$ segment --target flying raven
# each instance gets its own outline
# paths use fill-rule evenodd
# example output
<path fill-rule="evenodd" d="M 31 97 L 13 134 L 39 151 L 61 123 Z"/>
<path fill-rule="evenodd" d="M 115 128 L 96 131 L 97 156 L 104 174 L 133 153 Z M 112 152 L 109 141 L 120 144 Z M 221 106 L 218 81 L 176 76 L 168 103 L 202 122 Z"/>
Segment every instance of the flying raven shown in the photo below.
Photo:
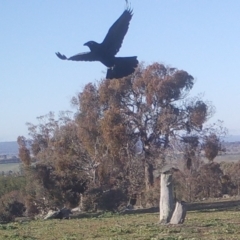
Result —
<path fill-rule="evenodd" d="M 115 57 L 115 56 L 121 47 L 124 37 L 127 32 L 129 24 L 133 14 L 131 9 L 127 8 L 111 27 L 108 32 L 102 43 L 98 43 L 94 41 L 90 41 L 84 44 L 84 46 L 88 46 L 91 52 L 80 53 L 68 58 L 64 55 L 57 53 L 56 54 L 59 58 L 63 60 L 84 61 L 99 61 L 103 64 L 108 67 L 106 78 L 110 79 L 117 78 L 121 78 L 129 75 L 133 73 L 138 64 L 137 56 L 129 57 Z"/>

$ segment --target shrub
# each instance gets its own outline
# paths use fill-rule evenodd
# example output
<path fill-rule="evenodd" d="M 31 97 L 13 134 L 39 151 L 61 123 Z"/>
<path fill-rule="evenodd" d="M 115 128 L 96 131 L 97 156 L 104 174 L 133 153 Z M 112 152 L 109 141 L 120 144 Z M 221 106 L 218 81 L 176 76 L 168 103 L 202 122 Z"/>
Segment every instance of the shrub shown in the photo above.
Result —
<path fill-rule="evenodd" d="M 87 191 L 84 195 L 83 202 L 83 210 L 86 211 L 94 211 L 99 210 L 108 211 L 112 211 L 114 212 L 119 210 L 123 205 L 127 206 L 127 199 L 128 201 L 127 195 L 123 193 L 124 192 L 120 189 L 113 189 L 105 191 L 104 191 L 100 188 L 92 188 Z"/>
<path fill-rule="evenodd" d="M 124 205 L 125 206 L 127 205 L 127 201 L 128 199 L 126 193 L 125 195 L 121 189 L 113 189 L 103 192 L 103 193 L 101 197 L 98 206 L 99 204 L 99 209 L 104 210 L 116 212 L 117 211 Z"/>
<path fill-rule="evenodd" d="M 17 190 L 20 190 L 24 188 L 26 184 L 26 180 L 24 176 L 0 176 L 0 197 L 4 195 L 9 192 Z"/>
<path fill-rule="evenodd" d="M 154 182 L 153 187 L 152 187 L 147 191 L 144 192 L 144 198 L 143 198 L 144 200 L 143 205 L 145 205 L 147 207 L 155 207 L 159 206 L 160 196 L 159 192 L 160 186 L 160 181 L 159 177 L 157 177 Z"/>
<path fill-rule="evenodd" d="M 18 191 L 14 191 L 7 193 L 0 198 L 0 221 L 6 222 L 13 221 L 15 217 L 19 217 L 23 215 L 24 211 L 25 211 L 24 200 L 20 192 Z"/>
<path fill-rule="evenodd" d="M 84 193 L 82 203 L 82 207 L 83 211 L 95 211 L 98 204 L 102 196 L 103 192 L 104 191 L 100 188 L 91 188 Z"/>

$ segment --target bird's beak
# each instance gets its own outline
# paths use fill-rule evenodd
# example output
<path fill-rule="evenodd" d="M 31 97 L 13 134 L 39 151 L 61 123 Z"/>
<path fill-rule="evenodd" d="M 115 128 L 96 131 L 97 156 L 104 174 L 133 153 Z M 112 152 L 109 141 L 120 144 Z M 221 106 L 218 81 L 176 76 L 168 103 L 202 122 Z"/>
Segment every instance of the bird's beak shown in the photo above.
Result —
<path fill-rule="evenodd" d="M 84 43 L 83 46 L 87 46 L 87 43 Z"/>

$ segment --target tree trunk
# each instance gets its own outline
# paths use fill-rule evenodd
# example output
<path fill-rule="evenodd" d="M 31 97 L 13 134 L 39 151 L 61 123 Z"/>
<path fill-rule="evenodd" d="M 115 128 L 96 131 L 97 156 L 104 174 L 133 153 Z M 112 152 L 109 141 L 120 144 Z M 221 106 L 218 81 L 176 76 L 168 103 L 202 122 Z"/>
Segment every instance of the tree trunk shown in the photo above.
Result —
<path fill-rule="evenodd" d="M 184 203 L 182 202 L 176 202 L 175 210 L 174 211 L 170 221 L 170 224 L 182 224 L 184 222 L 186 214 L 186 207 Z"/>
<path fill-rule="evenodd" d="M 81 212 L 83 208 L 83 193 L 80 193 L 80 203 L 79 205 Z"/>
<path fill-rule="evenodd" d="M 161 180 L 160 184 L 161 188 L 160 195 L 160 202 L 159 206 L 160 210 L 160 222 L 161 224 L 165 224 L 169 223 L 170 219 L 172 215 L 173 209 L 173 198 L 172 179 L 172 174 L 170 171 L 166 171 L 168 172 L 161 173 Z"/>
<path fill-rule="evenodd" d="M 149 163 L 146 162 L 145 165 L 145 183 L 146 191 L 150 191 L 149 190 L 153 185 L 153 178 L 154 180 L 153 173 L 153 165 Z"/>

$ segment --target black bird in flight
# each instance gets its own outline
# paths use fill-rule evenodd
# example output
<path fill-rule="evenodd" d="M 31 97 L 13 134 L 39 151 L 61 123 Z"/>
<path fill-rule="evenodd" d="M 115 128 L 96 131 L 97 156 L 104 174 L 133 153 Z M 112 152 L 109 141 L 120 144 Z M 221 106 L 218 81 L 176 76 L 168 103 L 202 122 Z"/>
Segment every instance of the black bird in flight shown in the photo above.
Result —
<path fill-rule="evenodd" d="M 121 78 L 129 75 L 133 73 L 138 64 L 137 56 L 129 57 L 115 57 L 115 56 L 121 47 L 125 35 L 126 35 L 129 25 L 131 19 L 133 14 L 131 9 L 127 8 L 111 27 L 108 32 L 102 43 L 98 43 L 94 41 L 90 41 L 84 44 L 84 46 L 88 46 L 91 52 L 80 53 L 68 58 L 64 55 L 57 53 L 56 54 L 59 58 L 63 60 L 84 61 L 99 61 L 103 64 L 108 67 L 106 78 L 110 79 L 117 78 Z"/>

